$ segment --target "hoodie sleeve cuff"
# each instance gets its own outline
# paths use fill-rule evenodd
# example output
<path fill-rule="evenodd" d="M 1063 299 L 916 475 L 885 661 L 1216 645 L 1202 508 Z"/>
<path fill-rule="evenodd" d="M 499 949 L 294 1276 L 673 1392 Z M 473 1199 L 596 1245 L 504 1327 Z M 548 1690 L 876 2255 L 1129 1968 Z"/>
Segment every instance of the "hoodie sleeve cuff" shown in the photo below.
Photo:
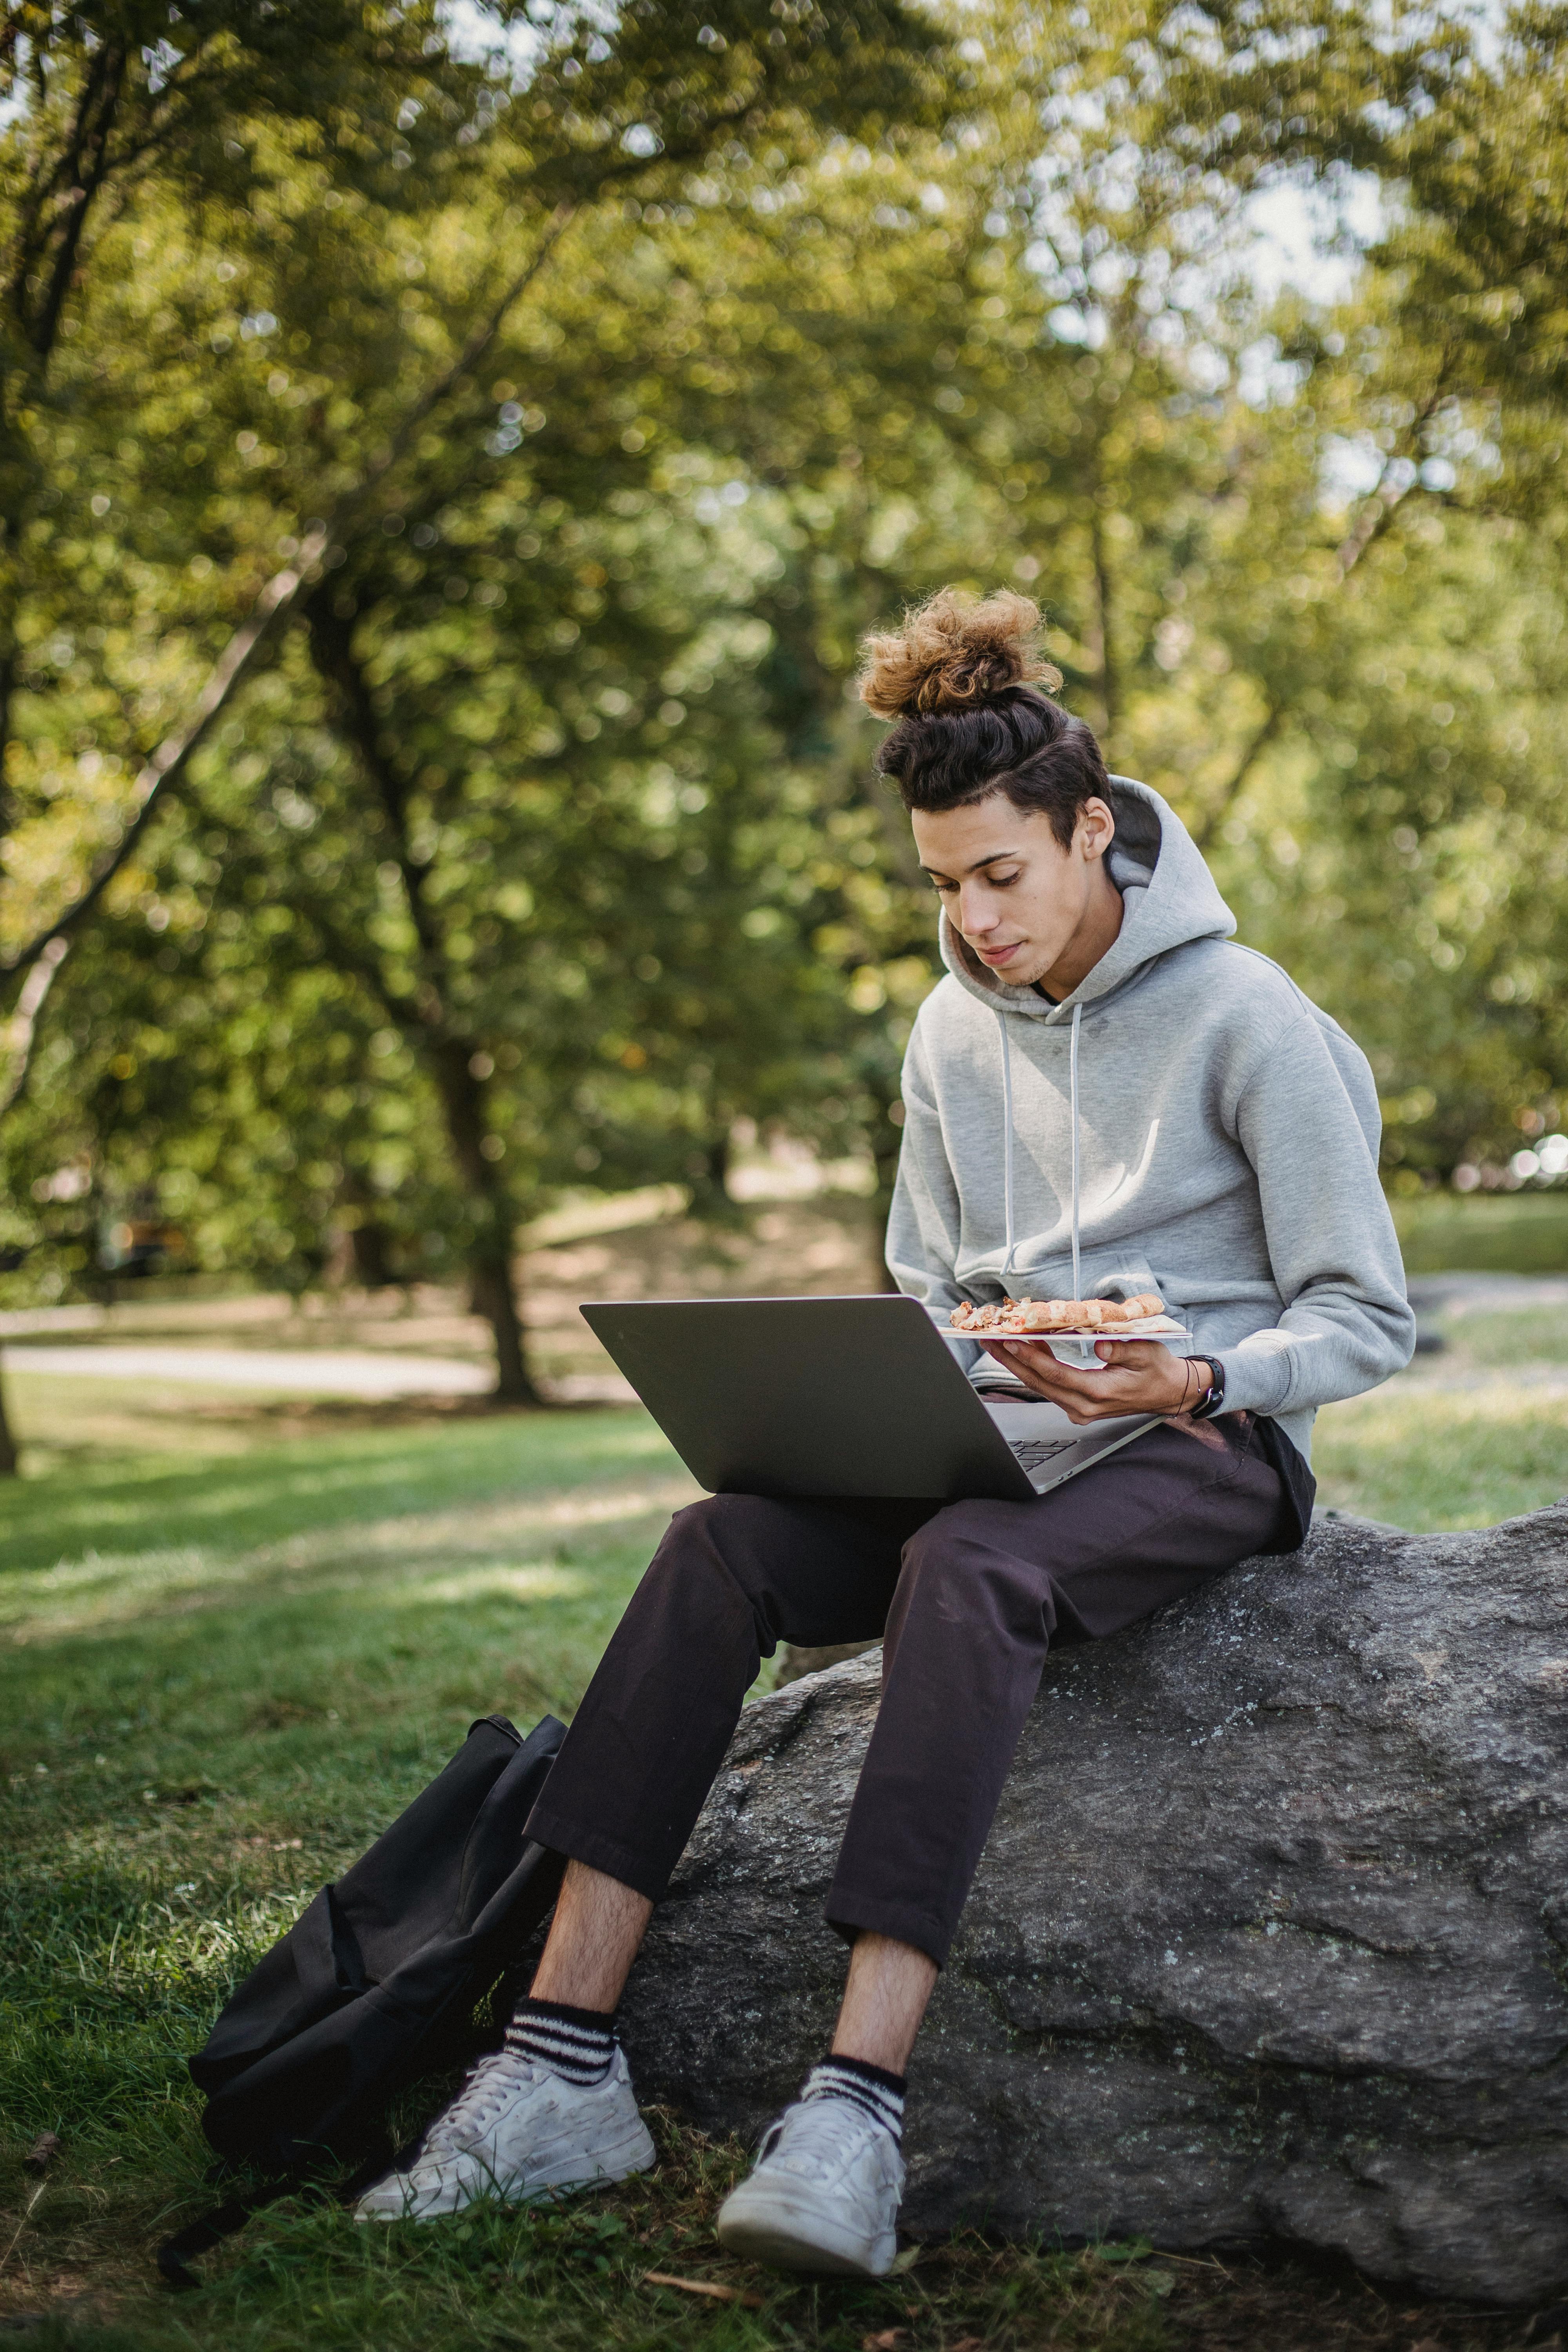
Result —
<path fill-rule="evenodd" d="M 1224 1411 L 1273 1415 L 1285 1408 L 1293 1379 L 1289 1335 L 1275 1328 L 1255 1334 L 1234 1349 L 1221 1353 L 1218 1359 L 1225 1370 Z"/>

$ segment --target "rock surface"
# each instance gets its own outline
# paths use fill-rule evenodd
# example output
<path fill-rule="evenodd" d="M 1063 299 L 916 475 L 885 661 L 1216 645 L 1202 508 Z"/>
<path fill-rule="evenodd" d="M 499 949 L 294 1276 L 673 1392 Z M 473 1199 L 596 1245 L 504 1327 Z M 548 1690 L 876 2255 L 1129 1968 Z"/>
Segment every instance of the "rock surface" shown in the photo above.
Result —
<path fill-rule="evenodd" d="M 880 1648 L 879 1642 L 858 1642 L 843 1644 L 815 1647 L 784 1644 L 780 1646 L 773 1678 L 775 1688 L 781 1688 L 807 1675 Z"/>
<path fill-rule="evenodd" d="M 1415 1538 L 1347 1519 L 1321 1525 L 1300 1554 L 1247 1565 L 1112 1642 L 1053 1655 L 911 2072 L 905 2226 L 920 2235 L 975 2221 L 1000 2233 L 1079 2239 L 1141 2233 L 1174 2251 L 1279 2239 L 1349 2256 L 1373 2276 L 1431 2293 L 1525 2305 L 1568 2293 L 1568 1507 L 1476 1534 Z M 755 2133 L 826 2045 L 845 1961 L 821 1906 L 877 1702 L 879 1657 L 818 1673 L 749 1707 L 626 1998 L 625 2032 L 639 2087 L 710 2128 Z"/>

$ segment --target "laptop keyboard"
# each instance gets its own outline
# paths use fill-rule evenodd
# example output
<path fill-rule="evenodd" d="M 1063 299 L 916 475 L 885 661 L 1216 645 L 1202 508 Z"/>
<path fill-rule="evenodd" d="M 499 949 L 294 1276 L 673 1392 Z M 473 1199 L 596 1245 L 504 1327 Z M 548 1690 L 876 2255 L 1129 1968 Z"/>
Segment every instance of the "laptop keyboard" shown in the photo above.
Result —
<path fill-rule="evenodd" d="M 1047 1464 L 1064 1453 L 1071 1450 L 1079 1441 L 1075 1437 L 1051 1440 L 1029 1440 L 1012 1442 L 1010 1449 L 1025 1472 L 1030 1472 Z"/>

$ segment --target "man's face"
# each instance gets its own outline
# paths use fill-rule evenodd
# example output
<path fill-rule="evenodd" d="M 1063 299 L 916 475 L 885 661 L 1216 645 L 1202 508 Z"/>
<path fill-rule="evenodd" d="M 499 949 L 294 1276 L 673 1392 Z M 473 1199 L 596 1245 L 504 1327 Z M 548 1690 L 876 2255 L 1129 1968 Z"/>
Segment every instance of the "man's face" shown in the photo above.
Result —
<path fill-rule="evenodd" d="M 978 803 L 942 813 L 911 812 L 911 823 L 921 862 L 942 898 L 949 919 L 984 962 L 1013 986 L 1032 987 L 1052 971 L 1089 920 L 1096 898 L 1107 887 L 1101 861 L 1115 830 L 1110 810 L 1097 799 L 1080 810 L 1071 845 L 1058 843 L 1047 816 L 1020 809 L 1000 792 Z"/>

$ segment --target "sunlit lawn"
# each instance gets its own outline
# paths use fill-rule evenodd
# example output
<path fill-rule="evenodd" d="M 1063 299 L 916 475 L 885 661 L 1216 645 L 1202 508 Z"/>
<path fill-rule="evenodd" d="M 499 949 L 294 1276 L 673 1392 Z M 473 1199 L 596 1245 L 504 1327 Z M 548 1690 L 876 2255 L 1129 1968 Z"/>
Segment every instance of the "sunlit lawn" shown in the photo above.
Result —
<path fill-rule="evenodd" d="M 1554 1275 L 1568 1271 L 1568 1188 L 1462 1196 L 1442 1190 L 1394 1201 L 1393 1209 L 1406 1272 L 1413 1276 L 1460 1268 L 1469 1271 Z"/>
<path fill-rule="evenodd" d="M 1418 1357 L 1406 1375 L 1366 1397 L 1330 1408 L 1319 1415 L 1313 1445 L 1321 1501 L 1418 1530 L 1485 1526 L 1555 1501 L 1568 1492 L 1568 1317 L 1533 1312 L 1456 1315 L 1446 1323 L 1449 1344 L 1443 1354 Z"/>
<path fill-rule="evenodd" d="M 151 2247 L 205 2198 L 196 2105 L 183 2067 L 235 1979 L 445 1760 L 479 1713 L 569 1713 L 669 1511 L 695 1490 L 647 1420 L 633 1409 L 518 1417 L 320 1410 L 38 1378 L 11 1387 L 42 1474 L 0 1493 L 0 1761 L 6 1793 L 0 2087 L 0 2250 L 21 2229 L 0 2278 L 0 2311 L 61 2314 L 51 2341 L 249 2352 L 305 2343 L 437 2352 L 460 2346 L 908 2347 L 1081 2346 L 1107 2352 L 1226 2344 L 1500 2346 L 1500 2324 L 1419 2309 L 1405 2326 L 1358 2287 L 1143 2259 L 1147 2249 L 1082 2257 L 956 2241 L 886 2285 L 810 2287 L 740 2268 L 718 2255 L 710 2215 L 741 2156 L 658 2119 L 666 2159 L 653 2179 L 542 2216 L 487 2214 L 416 2231 L 360 2232 L 338 2211 L 277 2208 L 207 2268 L 204 2291 L 178 2301 L 151 2284 Z M 1415 1527 L 1477 1522 L 1553 1498 L 1568 1486 L 1568 1396 L 1531 1387 L 1551 1366 L 1510 1360 L 1519 1329 L 1495 1318 L 1394 1391 L 1324 1417 L 1320 1450 L 1326 1500 Z M 645 2283 L 650 2267 L 739 2286 L 762 2305 L 700 2301 Z M 47 2127 L 66 2145 L 35 2209 L 20 2155 Z"/>

